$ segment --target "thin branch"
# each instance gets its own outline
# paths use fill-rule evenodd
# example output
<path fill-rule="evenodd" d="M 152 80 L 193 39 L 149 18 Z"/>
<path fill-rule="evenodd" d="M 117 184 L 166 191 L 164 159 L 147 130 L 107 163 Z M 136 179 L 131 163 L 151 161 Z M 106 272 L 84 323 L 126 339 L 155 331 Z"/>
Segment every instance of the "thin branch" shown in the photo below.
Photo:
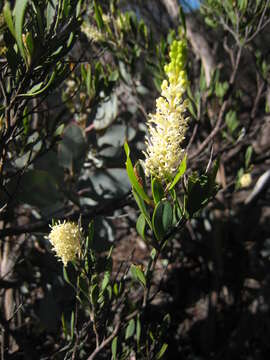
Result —
<path fill-rule="evenodd" d="M 194 126 L 192 134 L 188 144 L 186 148 L 187 153 L 190 147 L 193 143 L 194 140 L 197 133 L 198 128 L 198 124 L 197 122 L 195 126 Z"/>
<path fill-rule="evenodd" d="M 103 340 L 102 342 L 87 359 L 88 360 L 93 360 L 100 351 L 108 345 L 109 345 L 112 340 L 114 339 L 117 334 L 119 330 L 121 322 L 119 317 L 116 322 L 115 328 L 114 329 L 110 336 Z"/>
<path fill-rule="evenodd" d="M 262 14 L 257 28 L 255 32 L 246 40 L 246 43 L 249 42 L 254 39 L 265 26 L 270 23 L 270 17 L 263 25 L 263 22 L 267 8 L 269 7 L 270 0 L 267 0 L 267 1 Z"/>
<path fill-rule="evenodd" d="M 115 199 L 110 200 L 82 214 L 82 220 L 89 220 L 99 215 L 109 214 L 110 213 L 117 209 L 122 209 L 123 207 L 132 203 L 132 201 L 130 198 L 130 191 L 121 198 L 117 200 Z M 51 220 L 43 220 L 21 226 L 0 230 L 0 239 L 7 236 L 18 235 L 28 233 L 32 233 L 41 232 L 45 233 L 49 231 L 49 225 L 51 222 Z M 67 218 L 72 221 L 77 221 L 81 213 L 80 211 L 76 211 Z M 62 216 L 55 219 L 62 221 L 68 217 Z"/>

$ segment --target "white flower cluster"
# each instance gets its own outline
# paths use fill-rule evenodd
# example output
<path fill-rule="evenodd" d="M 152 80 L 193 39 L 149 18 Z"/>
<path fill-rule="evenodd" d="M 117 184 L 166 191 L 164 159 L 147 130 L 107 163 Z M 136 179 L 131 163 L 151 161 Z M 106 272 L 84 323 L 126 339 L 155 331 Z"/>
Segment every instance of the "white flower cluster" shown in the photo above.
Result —
<path fill-rule="evenodd" d="M 183 96 L 186 90 L 187 85 L 186 74 L 184 70 L 184 58 L 183 53 L 185 43 L 175 41 L 172 45 L 172 49 L 170 53 L 171 61 L 165 68 L 169 81 L 164 80 L 161 87 L 162 90 L 161 95 L 156 101 L 156 113 L 149 115 L 148 125 L 149 129 L 149 136 L 146 140 L 147 149 L 144 153 L 146 157 L 144 165 L 146 176 L 152 176 L 164 181 L 170 181 L 175 173 L 183 157 L 184 150 L 180 146 L 185 137 L 185 133 L 187 128 L 187 120 L 186 111 L 188 104 L 188 100 L 183 100 Z"/>
<path fill-rule="evenodd" d="M 80 250 L 81 233 L 81 229 L 79 229 L 78 225 L 74 223 L 64 221 L 63 223 L 59 222 L 51 227 L 51 231 L 48 237 L 52 245 L 57 257 L 58 256 L 63 263 L 65 267 L 69 261 L 73 261 L 76 257 Z"/>

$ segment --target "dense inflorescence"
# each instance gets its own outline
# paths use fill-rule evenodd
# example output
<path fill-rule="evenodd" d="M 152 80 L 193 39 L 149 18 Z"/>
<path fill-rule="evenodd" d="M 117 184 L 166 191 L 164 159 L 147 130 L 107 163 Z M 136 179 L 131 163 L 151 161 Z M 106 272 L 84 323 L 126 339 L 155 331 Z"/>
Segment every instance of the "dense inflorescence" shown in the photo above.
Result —
<path fill-rule="evenodd" d="M 175 173 L 183 157 L 184 150 L 181 148 L 181 144 L 185 137 L 185 133 L 187 128 L 187 121 L 186 110 L 188 105 L 188 101 L 183 99 L 187 86 L 187 76 L 185 71 L 186 55 L 186 40 L 175 41 L 171 44 L 170 57 L 170 63 L 166 65 L 164 69 L 166 73 L 168 80 L 164 80 L 161 87 L 161 95 L 156 101 L 156 113 L 149 115 L 148 125 L 149 131 L 149 136 L 146 140 L 147 149 L 144 153 L 146 157 L 144 162 L 145 172 L 147 176 L 151 175 L 163 181 L 170 180 Z"/>
<path fill-rule="evenodd" d="M 81 231 L 78 225 L 74 223 L 63 221 L 65 222 L 56 224 L 51 227 L 51 231 L 48 237 L 52 245 L 57 257 L 59 257 L 62 262 L 66 266 L 68 262 L 76 259 L 76 257 L 80 250 Z"/>

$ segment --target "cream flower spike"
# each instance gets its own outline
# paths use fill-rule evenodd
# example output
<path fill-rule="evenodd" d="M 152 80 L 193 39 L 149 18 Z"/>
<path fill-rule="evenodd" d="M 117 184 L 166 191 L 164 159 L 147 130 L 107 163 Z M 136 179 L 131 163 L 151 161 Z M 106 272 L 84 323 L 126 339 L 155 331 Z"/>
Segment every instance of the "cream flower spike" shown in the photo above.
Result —
<path fill-rule="evenodd" d="M 48 238 L 52 245 L 57 257 L 58 256 L 63 263 L 65 267 L 69 261 L 75 260 L 80 251 L 81 230 L 77 224 L 70 222 L 63 221 L 63 223 L 59 222 L 51 227 L 51 231 Z"/>
<path fill-rule="evenodd" d="M 185 137 L 188 119 L 185 114 L 188 104 L 188 100 L 182 100 L 187 87 L 187 77 L 184 69 L 186 60 L 186 42 L 182 40 L 180 41 L 174 41 L 171 46 L 170 54 L 170 63 L 164 67 L 168 80 L 163 81 L 161 88 L 161 95 L 156 101 L 156 114 L 150 114 L 148 120 L 149 136 L 146 140 L 147 149 L 144 153 L 146 158 L 144 164 L 146 176 L 152 175 L 162 181 L 167 181 L 172 179 L 184 155 L 184 151 L 180 146 Z"/>

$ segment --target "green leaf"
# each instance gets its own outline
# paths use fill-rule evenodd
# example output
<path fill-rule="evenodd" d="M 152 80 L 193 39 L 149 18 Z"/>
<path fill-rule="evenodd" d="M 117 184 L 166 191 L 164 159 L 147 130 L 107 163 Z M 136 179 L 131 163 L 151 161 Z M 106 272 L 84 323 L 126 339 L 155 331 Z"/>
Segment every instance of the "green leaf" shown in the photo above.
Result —
<path fill-rule="evenodd" d="M 14 26 L 13 22 L 12 15 L 10 8 L 10 5 L 8 1 L 6 1 L 4 6 L 3 9 L 3 13 L 5 21 L 11 33 L 16 40 L 16 35 Z"/>
<path fill-rule="evenodd" d="M 227 91 L 229 87 L 229 83 L 228 82 L 224 82 L 222 83 L 218 81 L 217 81 L 215 85 L 215 92 L 217 97 L 222 98 L 223 98 Z"/>
<path fill-rule="evenodd" d="M 15 34 L 17 43 L 21 54 L 24 59 L 26 60 L 25 50 L 24 48 L 22 36 L 24 17 L 28 0 L 17 0 L 15 5 L 13 15 L 14 13 L 15 25 Z"/>
<path fill-rule="evenodd" d="M 86 76 L 86 85 L 87 93 L 90 97 L 91 93 L 91 85 L 92 81 L 90 80 L 92 80 L 91 73 L 91 66 L 89 65 L 87 69 Z"/>
<path fill-rule="evenodd" d="M 154 178 L 152 178 L 151 181 L 152 193 L 155 204 L 156 204 L 161 201 L 164 196 L 164 190 L 161 183 L 160 183 L 158 179 Z"/>
<path fill-rule="evenodd" d="M 184 174 L 186 170 L 187 166 L 187 154 L 185 154 L 183 159 L 182 160 L 180 164 L 177 172 L 172 183 L 169 188 L 169 190 L 172 190 Z"/>
<path fill-rule="evenodd" d="M 157 360 L 162 358 L 167 349 L 168 345 L 169 344 L 164 343 L 161 348 L 158 354 L 157 355 L 156 360 L 157 358 Z"/>
<path fill-rule="evenodd" d="M 33 57 L 34 49 L 34 43 L 32 34 L 29 31 L 26 36 L 26 45 L 30 58 L 29 57 L 29 62 L 30 62 L 32 55 Z"/>
<path fill-rule="evenodd" d="M 67 332 L 67 325 L 65 320 L 64 313 L 62 313 L 61 318 L 62 327 L 64 332 L 65 337 L 67 338 L 68 333 Z"/>
<path fill-rule="evenodd" d="M 65 125 L 63 124 L 62 124 L 58 126 L 55 131 L 54 134 L 55 137 L 60 136 L 61 136 L 64 130 Z"/>
<path fill-rule="evenodd" d="M 102 16 L 102 10 L 100 6 L 98 5 L 97 5 L 96 1 L 94 1 L 94 5 L 95 17 L 96 22 L 99 29 L 102 30 L 104 27 L 104 22 Z"/>
<path fill-rule="evenodd" d="M 134 335 L 135 327 L 135 323 L 134 319 L 131 319 L 128 324 L 127 329 L 126 327 L 125 338 L 126 340 L 133 336 Z"/>
<path fill-rule="evenodd" d="M 132 163 L 130 159 L 130 150 L 128 145 L 127 142 L 125 142 L 124 147 L 126 154 L 127 159 L 126 162 L 126 168 L 129 179 L 132 186 L 136 191 L 139 196 L 148 203 L 152 202 L 151 201 L 147 194 L 145 192 L 143 188 L 139 182 L 136 176 Z"/>
<path fill-rule="evenodd" d="M 142 198 L 138 196 L 138 195 L 134 188 L 133 191 L 133 195 L 138 206 L 141 212 L 145 218 L 145 219 L 152 230 L 152 226 L 149 213 Z"/>
<path fill-rule="evenodd" d="M 25 94 L 25 95 L 29 94 L 27 95 L 31 95 L 33 96 L 35 92 L 39 91 L 42 87 L 43 85 L 43 81 L 39 83 L 34 85 L 28 92 L 29 93 Z"/>
<path fill-rule="evenodd" d="M 99 289 L 97 284 L 94 284 L 91 288 L 90 292 L 90 296 L 91 302 L 94 306 L 96 306 L 98 301 L 99 295 Z"/>
<path fill-rule="evenodd" d="M 48 3 L 46 11 L 46 22 L 47 30 L 49 30 L 51 25 L 53 22 L 55 15 L 56 8 L 57 4 L 57 0 L 50 0 L 52 1 L 48 1 Z"/>
<path fill-rule="evenodd" d="M 75 315 L 73 310 L 71 314 L 71 320 L 70 322 L 71 326 L 70 324 L 71 330 L 71 340 L 72 340 L 74 336 L 75 324 Z"/>
<path fill-rule="evenodd" d="M 200 88 L 201 92 L 203 92 L 207 89 L 207 85 L 206 81 L 205 72 L 203 67 L 201 64 L 200 80 Z"/>
<path fill-rule="evenodd" d="M 40 95 L 46 91 L 52 83 L 54 80 L 56 76 L 56 71 L 53 71 L 47 83 L 45 84 L 42 82 L 33 86 L 27 93 L 20 94 L 17 96 L 22 97 L 32 97 Z"/>
<path fill-rule="evenodd" d="M 144 274 L 140 268 L 139 267 L 132 264 L 131 267 L 131 272 L 135 280 L 139 280 L 140 283 L 145 287 L 146 287 L 146 279 Z"/>
<path fill-rule="evenodd" d="M 238 6 L 242 12 L 245 12 L 247 8 L 248 2 L 248 0 L 238 0 Z"/>
<path fill-rule="evenodd" d="M 101 285 L 101 289 L 102 293 L 104 292 L 108 285 L 110 281 L 110 273 L 109 271 L 105 271 L 103 280 Z"/>
<path fill-rule="evenodd" d="M 154 247 L 151 251 L 150 255 L 152 260 L 156 260 L 155 259 L 157 255 L 157 251 Z"/>
<path fill-rule="evenodd" d="M 142 214 L 140 214 L 137 220 L 136 225 L 136 229 L 139 235 L 145 240 L 145 229 L 146 223 L 145 216 Z"/>
<path fill-rule="evenodd" d="M 111 350 L 112 352 L 112 356 L 113 360 L 116 360 L 117 350 L 117 342 L 118 338 L 116 336 L 112 341 Z"/>
<path fill-rule="evenodd" d="M 134 167 L 134 171 L 140 184 L 141 184 L 145 192 L 147 192 L 147 188 L 146 179 L 143 166 L 140 160 L 136 162 Z M 126 133 L 127 135 L 127 132 Z M 129 141 L 129 138 L 128 139 Z"/>
<path fill-rule="evenodd" d="M 68 276 L 68 274 L 65 266 L 63 266 L 63 275 L 64 279 L 67 283 L 73 287 L 73 285 Z"/>
<path fill-rule="evenodd" d="M 152 219 L 152 224 L 155 235 L 158 240 L 162 240 L 170 228 L 172 224 L 173 220 L 173 210 L 171 204 L 166 200 L 167 201 L 162 201 L 157 204 L 154 210 L 154 211 Z"/>
<path fill-rule="evenodd" d="M 253 150 L 252 146 L 249 146 L 246 151 L 245 156 L 245 167 L 247 170 L 250 164 L 251 159 L 253 151 Z"/>
<path fill-rule="evenodd" d="M 235 131 L 238 128 L 239 124 L 239 120 L 238 122 L 236 111 L 232 110 L 231 110 L 226 114 L 225 121 L 227 126 L 230 134 L 233 135 Z"/>
<path fill-rule="evenodd" d="M 213 28 L 217 27 L 217 25 L 216 20 L 215 22 L 212 18 L 208 17 L 205 17 L 204 19 L 206 24 L 209 26 Z"/>

